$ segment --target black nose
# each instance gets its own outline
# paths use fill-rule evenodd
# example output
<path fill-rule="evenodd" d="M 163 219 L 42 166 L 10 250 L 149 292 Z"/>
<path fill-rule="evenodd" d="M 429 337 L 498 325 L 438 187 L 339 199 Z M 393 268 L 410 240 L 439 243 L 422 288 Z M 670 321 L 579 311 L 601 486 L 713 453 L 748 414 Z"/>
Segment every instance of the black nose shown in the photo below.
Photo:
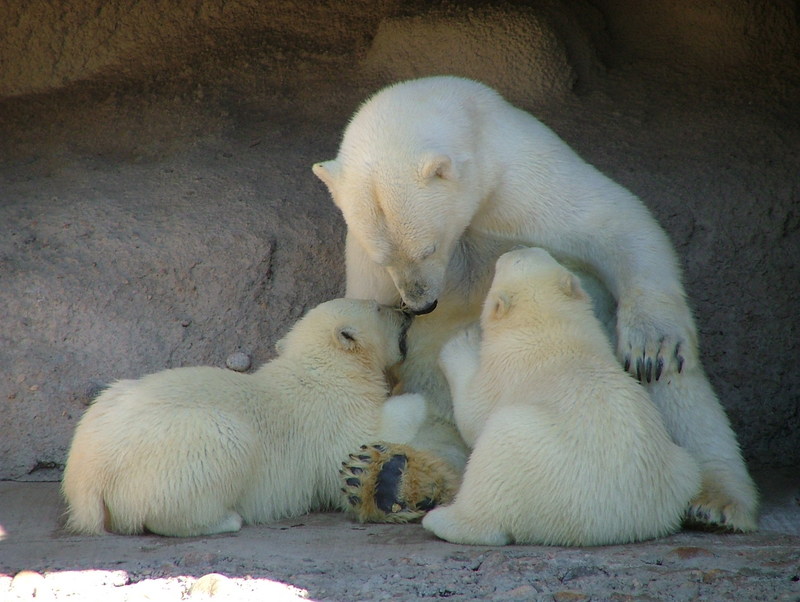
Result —
<path fill-rule="evenodd" d="M 430 313 L 436 309 L 439 300 L 435 300 L 427 306 L 420 309 L 409 309 L 413 314 L 418 316 L 423 315 Z"/>

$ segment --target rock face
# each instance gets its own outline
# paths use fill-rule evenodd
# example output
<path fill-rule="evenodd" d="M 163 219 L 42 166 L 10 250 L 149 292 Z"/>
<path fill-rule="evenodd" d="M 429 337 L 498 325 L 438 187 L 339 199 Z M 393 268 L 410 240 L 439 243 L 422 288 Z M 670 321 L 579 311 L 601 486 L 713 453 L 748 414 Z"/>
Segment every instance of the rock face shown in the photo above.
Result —
<path fill-rule="evenodd" d="M 77 419 L 102 384 L 174 366 L 205 364 L 223 366 L 232 354 L 244 351 L 256 367 L 272 356 L 274 343 L 307 308 L 342 293 L 344 223 L 309 166 L 334 156 L 346 120 L 364 98 L 387 82 L 446 72 L 482 79 L 550 125 L 590 162 L 637 193 L 670 233 L 685 266 L 687 288 L 697 315 L 705 364 L 751 462 L 776 465 L 800 464 L 800 387 L 797 300 L 800 296 L 800 36 L 796 3 L 750 0 L 700 6 L 688 0 L 657 0 L 643 10 L 631 0 L 545 1 L 519 8 L 505 2 L 441 3 L 374 2 L 306 3 L 287 0 L 166 4 L 97 2 L 4 3 L 0 14 L 0 479 L 57 479 Z"/>

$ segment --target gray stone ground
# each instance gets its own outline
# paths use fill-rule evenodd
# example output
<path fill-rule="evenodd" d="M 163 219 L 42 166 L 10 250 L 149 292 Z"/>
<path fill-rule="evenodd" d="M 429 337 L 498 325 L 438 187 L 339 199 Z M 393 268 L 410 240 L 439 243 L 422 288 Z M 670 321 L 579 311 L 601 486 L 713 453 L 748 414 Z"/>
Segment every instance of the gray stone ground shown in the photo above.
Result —
<path fill-rule="evenodd" d="M 0 600 L 179 600 L 186 599 L 251 600 L 431 600 L 445 598 L 456 600 L 555 600 L 560 602 L 590 600 L 800 600 L 800 489 L 792 472 L 762 474 L 761 488 L 767 498 L 758 534 L 738 535 L 684 532 L 652 542 L 595 548 L 568 548 L 535 546 L 473 547 L 440 542 L 418 524 L 396 525 L 356 524 L 343 514 L 316 513 L 266 526 L 247 526 L 236 535 L 177 539 L 149 536 L 72 536 L 61 530 L 63 507 L 56 482 L 0 482 L 0 524 L 4 533 L 0 542 Z"/>
<path fill-rule="evenodd" d="M 342 293 L 344 222 L 310 165 L 334 157 L 342 130 L 359 103 L 385 84 L 413 76 L 450 73 L 482 79 L 542 119 L 591 163 L 641 197 L 670 235 L 685 271 L 685 286 L 697 319 L 704 366 L 733 424 L 748 463 L 778 466 L 800 465 L 800 385 L 797 301 L 800 296 L 800 109 L 800 27 L 788 3 L 738 0 L 698 9 L 688 0 L 654 0 L 641 12 L 622 0 L 531 3 L 527 8 L 504 2 L 403 6 L 401 2 L 296 3 L 289 0 L 205 0 L 207 10 L 192 14 L 191 3 L 137 3 L 129 12 L 123 0 L 56 1 L 51 15 L 44 3 L 0 3 L 0 479 L 58 479 L 74 428 L 97 385 L 182 365 L 223 365 L 231 353 L 245 352 L 256 366 L 271 358 L 274 343 L 307 308 Z M 165 52 L 160 34 L 184 50 Z"/>

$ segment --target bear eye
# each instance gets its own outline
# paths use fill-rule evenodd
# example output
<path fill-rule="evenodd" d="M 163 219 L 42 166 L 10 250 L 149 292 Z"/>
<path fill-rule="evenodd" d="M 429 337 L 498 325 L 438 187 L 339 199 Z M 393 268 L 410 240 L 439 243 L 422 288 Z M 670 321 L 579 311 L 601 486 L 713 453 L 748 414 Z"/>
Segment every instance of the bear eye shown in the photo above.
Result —
<path fill-rule="evenodd" d="M 438 246 L 439 245 L 435 244 L 429 247 L 421 254 L 420 259 L 420 260 L 424 260 L 430 257 L 436 253 Z"/>

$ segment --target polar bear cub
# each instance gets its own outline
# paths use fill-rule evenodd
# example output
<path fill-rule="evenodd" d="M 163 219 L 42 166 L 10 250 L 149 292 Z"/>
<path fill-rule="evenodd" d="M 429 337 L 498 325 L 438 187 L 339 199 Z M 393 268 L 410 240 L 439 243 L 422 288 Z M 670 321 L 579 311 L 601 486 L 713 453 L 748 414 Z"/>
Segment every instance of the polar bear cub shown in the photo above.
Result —
<path fill-rule="evenodd" d="M 365 441 L 384 440 L 403 444 L 413 436 L 426 417 L 425 400 L 418 394 L 389 398 L 385 370 L 403 359 L 410 317 L 372 301 L 338 299 L 324 303 L 307 313 L 277 345 L 279 356 L 250 375 L 211 367 L 178 368 L 164 371 L 136 380 L 120 380 L 103 392 L 78 423 L 63 477 L 63 491 L 68 504 L 68 530 L 93 534 L 108 531 L 131 535 L 148 530 L 161 535 L 186 536 L 238 531 L 243 523 L 263 523 L 321 508 L 343 508 L 339 468 L 350 452 Z"/>
<path fill-rule="evenodd" d="M 629 542 L 662 536 L 678 530 L 690 501 L 700 489 L 700 470 L 692 456 L 671 441 L 659 413 L 642 386 L 623 371 L 578 279 L 542 249 L 528 248 L 503 254 L 496 263 L 496 274 L 482 311 L 480 337 L 477 328 L 466 330 L 445 344 L 439 360 L 451 388 L 457 427 L 472 450 L 461 487 L 452 504 L 431 510 L 423 520 L 423 526 L 441 538 L 455 543 L 502 545 L 514 542 L 555 545 L 600 545 Z"/>

